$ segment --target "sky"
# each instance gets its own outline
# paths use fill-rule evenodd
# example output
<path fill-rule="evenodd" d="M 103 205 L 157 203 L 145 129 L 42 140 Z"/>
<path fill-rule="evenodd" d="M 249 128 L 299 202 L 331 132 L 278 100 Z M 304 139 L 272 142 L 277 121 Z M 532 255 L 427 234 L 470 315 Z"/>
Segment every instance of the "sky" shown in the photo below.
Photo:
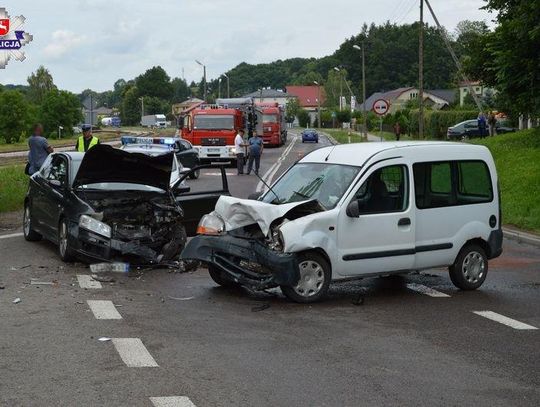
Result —
<path fill-rule="evenodd" d="M 11 17 L 22 15 L 26 16 L 25 30 L 33 35 L 33 41 L 24 48 L 27 59 L 22 62 L 11 60 L 5 69 L 0 69 L 0 84 L 26 84 L 26 78 L 41 65 L 49 69 L 58 88 L 78 92 L 90 88 L 98 92 L 111 89 L 118 78 L 131 79 L 153 66 L 161 65 L 171 77 L 184 77 L 188 82 L 201 80 L 203 70 L 194 60 L 199 60 L 207 66 L 207 78 L 213 79 L 242 62 L 260 63 L 293 57 L 320 57 L 333 53 L 345 39 L 359 33 L 363 24 L 381 24 L 388 20 L 397 23 L 411 23 L 419 18 L 419 0 L 182 0 L 141 1 L 131 0 L 3 0 L 1 6 L 6 8 Z M 458 22 L 464 20 L 483 20 L 490 23 L 494 16 L 479 8 L 485 4 L 483 0 L 430 0 L 442 25 L 452 32 Z M 435 24 L 426 9 L 426 22 Z"/>

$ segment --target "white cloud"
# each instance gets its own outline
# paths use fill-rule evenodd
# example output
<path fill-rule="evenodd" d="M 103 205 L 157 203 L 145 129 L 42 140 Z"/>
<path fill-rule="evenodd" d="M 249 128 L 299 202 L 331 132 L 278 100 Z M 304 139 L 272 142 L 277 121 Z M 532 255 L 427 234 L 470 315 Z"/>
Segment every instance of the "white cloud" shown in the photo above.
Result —
<path fill-rule="evenodd" d="M 52 33 L 50 42 L 47 44 L 43 50 L 43 55 L 50 59 L 56 59 L 80 45 L 86 40 L 86 36 L 76 34 L 70 31 L 64 30 L 57 30 Z"/>

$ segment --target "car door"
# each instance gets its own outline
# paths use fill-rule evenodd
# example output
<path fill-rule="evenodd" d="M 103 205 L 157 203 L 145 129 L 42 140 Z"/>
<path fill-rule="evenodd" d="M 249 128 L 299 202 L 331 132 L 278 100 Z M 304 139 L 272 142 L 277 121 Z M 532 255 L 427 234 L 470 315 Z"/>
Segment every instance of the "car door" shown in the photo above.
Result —
<path fill-rule="evenodd" d="M 39 172 L 33 175 L 30 180 L 29 187 L 29 200 L 31 215 L 31 219 L 35 229 L 46 236 L 49 232 L 46 227 L 45 219 L 46 215 L 45 206 L 45 202 L 46 190 L 50 188 L 50 187 L 46 179 L 47 174 L 49 173 L 53 157 L 56 155 L 49 155 L 43 165 Z"/>
<path fill-rule="evenodd" d="M 198 169 L 209 168 L 217 169 L 218 175 L 209 175 L 209 179 L 207 183 L 198 183 L 188 184 L 190 190 L 184 193 L 186 184 L 182 182 L 195 170 L 183 174 L 177 187 L 173 192 L 175 196 L 176 201 L 181 204 L 184 212 L 184 218 L 183 223 L 186 229 L 188 236 L 194 236 L 200 219 L 205 215 L 213 211 L 220 196 L 225 195 L 230 195 L 228 187 L 228 181 L 224 165 L 218 165 L 206 164 L 208 165 L 199 166 Z"/>
<path fill-rule="evenodd" d="M 473 137 L 477 137 L 480 135 L 480 131 L 476 120 L 472 120 L 465 123 L 465 135 L 471 138 Z"/>
<path fill-rule="evenodd" d="M 198 154 L 197 152 L 188 141 L 184 140 L 178 140 L 176 143 L 177 150 L 176 155 L 178 159 L 182 164 L 183 166 L 188 168 L 192 168 L 198 165 L 199 161 Z"/>
<path fill-rule="evenodd" d="M 50 168 L 45 178 L 45 179 L 49 187 L 45 189 L 43 204 L 44 216 L 44 226 L 48 231 L 48 233 L 54 240 L 57 236 L 58 221 L 65 202 L 64 195 L 65 194 L 69 183 L 68 164 L 67 158 L 62 155 L 55 155 L 52 160 Z"/>
<path fill-rule="evenodd" d="M 372 167 L 363 175 L 359 185 L 347 199 L 338 216 L 338 274 L 347 276 L 404 270 L 409 270 L 414 266 L 415 222 L 415 214 L 411 199 L 411 177 L 409 165 L 398 159 L 387 160 Z M 357 204 L 357 218 L 346 209 L 353 201 Z"/>

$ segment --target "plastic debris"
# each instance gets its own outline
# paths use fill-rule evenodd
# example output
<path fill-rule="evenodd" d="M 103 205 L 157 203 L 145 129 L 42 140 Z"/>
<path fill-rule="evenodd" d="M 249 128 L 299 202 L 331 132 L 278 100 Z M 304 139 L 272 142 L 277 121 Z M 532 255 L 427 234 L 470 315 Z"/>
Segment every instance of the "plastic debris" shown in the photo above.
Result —
<path fill-rule="evenodd" d="M 18 266 L 20 267 L 12 266 L 11 269 L 13 271 L 24 269 L 32 266 L 29 263 L 28 265 Z"/>
<path fill-rule="evenodd" d="M 41 281 L 31 281 L 30 284 L 33 285 L 55 285 L 56 283 L 57 282 Z"/>
<path fill-rule="evenodd" d="M 259 312 L 267 309 L 270 308 L 270 303 L 263 303 L 263 304 L 256 306 L 252 307 L 251 310 L 253 312 Z"/>
<path fill-rule="evenodd" d="M 109 276 L 103 276 L 93 275 L 91 276 L 93 280 L 101 282 L 114 282 L 115 280 L 113 277 Z"/>
<path fill-rule="evenodd" d="M 111 263 L 98 263 L 90 265 L 90 269 L 92 273 L 114 272 L 121 273 L 128 273 L 130 268 L 129 263 L 115 262 Z"/>
<path fill-rule="evenodd" d="M 195 297 L 191 296 L 193 297 L 176 297 L 168 296 L 169 299 L 181 301 L 186 301 L 194 299 Z"/>
<path fill-rule="evenodd" d="M 98 341 L 102 342 L 106 342 L 111 340 L 111 338 L 105 337 L 102 337 L 98 338 Z"/>
<path fill-rule="evenodd" d="M 14 304 L 17 304 L 21 302 L 21 298 L 15 298 L 13 301 Z"/>

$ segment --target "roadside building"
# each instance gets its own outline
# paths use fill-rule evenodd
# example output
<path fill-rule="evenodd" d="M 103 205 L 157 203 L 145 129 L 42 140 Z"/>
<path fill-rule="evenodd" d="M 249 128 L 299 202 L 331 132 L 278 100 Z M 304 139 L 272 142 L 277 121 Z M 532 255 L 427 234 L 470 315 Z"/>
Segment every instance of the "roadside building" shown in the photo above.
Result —
<path fill-rule="evenodd" d="M 471 86 L 476 95 L 480 96 L 481 98 L 492 97 L 496 91 L 492 88 L 485 86 L 479 81 L 470 81 L 468 85 L 468 82 L 459 82 L 459 98 L 460 106 L 463 106 L 465 102 L 465 99 L 470 92 L 469 90 L 469 84 Z"/>
<path fill-rule="evenodd" d="M 245 98 L 251 97 L 255 99 L 256 102 L 269 103 L 278 103 L 280 106 L 285 107 L 288 100 L 295 97 L 295 96 L 283 91 L 279 89 L 262 89 L 242 96 Z"/>
<path fill-rule="evenodd" d="M 310 117 L 310 121 L 313 123 L 317 116 L 317 109 L 319 105 L 318 96 L 319 98 L 319 86 L 314 85 L 304 86 L 290 85 L 286 87 L 287 93 L 294 96 L 298 98 L 299 105 L 309 113 Z M 324 104 L 326 99 L 324 89 L 323 87 L 320 87 L 320 106 L 322 107 Z"/>

